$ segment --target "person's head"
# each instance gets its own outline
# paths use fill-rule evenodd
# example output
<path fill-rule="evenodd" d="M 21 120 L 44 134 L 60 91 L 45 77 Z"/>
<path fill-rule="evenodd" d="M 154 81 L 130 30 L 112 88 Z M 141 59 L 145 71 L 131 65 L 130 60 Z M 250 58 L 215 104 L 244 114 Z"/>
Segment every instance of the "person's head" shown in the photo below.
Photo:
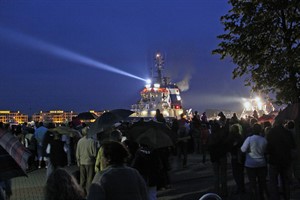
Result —
<path fill-rule="evenodd" d="M 236 135 L 240 134 L 240 129 L 238 125 L 236 124 L 234 124 L 230 126 L 230 133 Z"/>
<path fill-rule="evenodd" d="M 271 129 L 271 126 L 268 126 L 264 128 L 264 132 L 265 138 L 267 136 Z"/>
<path fill-rule="evenodd" d="M 110 140 L 121 142 L 122 138 L 122 132 L 120 130 L 116 129 L 117 130 L 113 130 L 110 134 Z"/>
<path fill-rule="evenodd" d="M 17 125 L 15 129 L 15 134 L 18 135 L 22 133 L 22 129 L 21 125 Z"/>
<path fill-rule="evenodd" d="M 258 135 L 260 135 L 262 132 L 262 126 L 260 124 L 256 123 L 255 123 L 252 128 L 252 130 L 253 134 Z"/>
<path fill-rule="evenodd" d="M 263 127 L 266 128 L 267 127 L 271 127 L 272 125 L 270 121 L 267 121 L 263 123 Z"/>
<path fill-rule="evenodd" d="M 294 121 L 289 121 L 287 124 L 287 128 L 290 129 L 294 129 L 295 125 Z"/>
<path fill-rule="evenodd" d="M 82 134 L 82 136 L 87 136 L 88 131 L 89 127 L 86 127 L 82 128 L 81 132 Z"/>
<path fill-rule="evenodd" d="M 38 127 L 44 126 L 43 122 L 39 122 L 38 125 Z"/>
<path fill-rule="evenodd" d="M 250 120 L 250 124 L 253 125 L 257 123 L 259 121 L 255 118 L 251 118 Z"/>
<path fill-rule="evenodd" d="M 121 165 L 125 163 L 129 157 L 129 155 L 130 155 L 128 150 L 122 143 L 115 141 L 104 141 L 99 149 L 102 150 L 102 159 L 104 160 L 100 161 L 106 163 L 106 166 L 113 165 Z"/>
<path fill-rule="evenodd" d="M 58 168 L 51 173 L 47 180 L 45 188 L 45 200 L 83 200 L 85 195 L 83 189 L 80 187 L 75 178 L 64 169 L 62 168 Z"/>
<path fill-rule="evenodd" d="M 275 122 L 274 120 L 273 126 L 283 126 L 283 125 L 285 122 L 285 120 L 280 118 L 275 118 Z"/>
<path fill-rule="evenodd" d="M 224 116 L 223 112 L 219 112 L 218 115 L 219 117 L 223 117 Z"/>
<path fill-rule="evenodd" d="M 180 117 L 181 119 L 185 119 L 185 114 L 183 113 L 179 115 L 181 116 Z"/>
<path fill-rule="evenodd" d="M 49 123 L 48 123 L 47 127 L 48 129 L 52 129 L 55 128 L 55 124 L 51 122 Z"/>
<path fill-rule="evenodd" d="M 139 120 L 139 122 L 144 122 L 145 121 L 143 117 L 142 116 Z"/>

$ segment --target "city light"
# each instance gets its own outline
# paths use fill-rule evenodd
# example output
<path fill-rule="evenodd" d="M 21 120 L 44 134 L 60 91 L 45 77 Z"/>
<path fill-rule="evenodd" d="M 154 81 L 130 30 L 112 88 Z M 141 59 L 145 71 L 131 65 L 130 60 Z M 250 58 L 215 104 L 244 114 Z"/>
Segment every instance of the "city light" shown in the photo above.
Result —
<path fill-rule="evenodd" d="M 154 86 L 154 88 L 159 88 L 160 86 L 160 84 L 159 83 L 155 83 Z"/>

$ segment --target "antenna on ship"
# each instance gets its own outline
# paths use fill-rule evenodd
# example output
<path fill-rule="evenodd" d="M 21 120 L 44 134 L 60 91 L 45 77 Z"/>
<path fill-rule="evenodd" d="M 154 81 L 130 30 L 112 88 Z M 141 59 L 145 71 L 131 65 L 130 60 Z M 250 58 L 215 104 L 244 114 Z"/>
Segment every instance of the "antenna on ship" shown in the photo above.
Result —
<path fill-rule="evenodd" d="M 163 83 L 163 78 L 162 73 L 164 61 L 163 56 L 158 52 L 157 54 L 156 52 L 155 61 L 155 66 L 157 71 L 157 75 L 159 75 L 155 78 L 157 78 L 157 84 L 158 82 L 161 86 Z"/>

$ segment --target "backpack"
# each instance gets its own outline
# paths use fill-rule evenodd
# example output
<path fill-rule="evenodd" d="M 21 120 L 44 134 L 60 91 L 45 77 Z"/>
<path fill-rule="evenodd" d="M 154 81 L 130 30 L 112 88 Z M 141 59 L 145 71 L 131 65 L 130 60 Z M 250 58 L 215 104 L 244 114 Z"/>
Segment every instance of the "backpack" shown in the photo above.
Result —
<path fill-rule="evenodd" d="M 177 133 L 178 137 L 180 138 L 184 138 L 190 136 L 189 134 L 190 128 L 189 130 L 189 125 L 185 122 L 187 121 L 179 120 L 178 124 L 179 126 Z"/>

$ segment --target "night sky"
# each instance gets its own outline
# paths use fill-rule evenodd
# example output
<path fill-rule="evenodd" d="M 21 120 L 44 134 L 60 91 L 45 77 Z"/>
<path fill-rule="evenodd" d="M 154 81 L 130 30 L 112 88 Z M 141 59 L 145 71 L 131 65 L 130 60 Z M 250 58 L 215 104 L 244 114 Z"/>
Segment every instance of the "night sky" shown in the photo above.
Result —
<path fill-rule="evenodd" d="M 0 59 L 1 79 L 0 110 L 7 110 L 20 111 L 27 114 L 41 111 L 62 109 L 68 111 L 84 112 L 82 111 L 122 108 L 128 109 L 140 99 L 139 92 L 145 84 L 141 79 L 145 79 L 149 77 L 150 68 L 154 66 L 154 57 L 156 52 L 160 51 L 165 58 L 165 66 L 164 75 L 169 76 L 175 83 L 189 77 L 189 90 L 182 92 L 183 104 L 184 108 L 202 111 L 213 108 L 237 111 L 242 109 L 241 97 L 249 97 L 249 88 L 244 87 L 243 78 L 232 80 L 232 71 L 234 66 L 229 59 L 221 61 L 218 55 L 212 55 L 211 51 L 215 49 L 220 41 L 216 37 L 224 32 L 220 19 L 230 8 L 226 0 L 137 0 L 53 1 L 28 0 L 24 1 L 0 1 Z M 93 63 L 99 64 L 118 69 L 120 73 L 98 68 Z"/>

